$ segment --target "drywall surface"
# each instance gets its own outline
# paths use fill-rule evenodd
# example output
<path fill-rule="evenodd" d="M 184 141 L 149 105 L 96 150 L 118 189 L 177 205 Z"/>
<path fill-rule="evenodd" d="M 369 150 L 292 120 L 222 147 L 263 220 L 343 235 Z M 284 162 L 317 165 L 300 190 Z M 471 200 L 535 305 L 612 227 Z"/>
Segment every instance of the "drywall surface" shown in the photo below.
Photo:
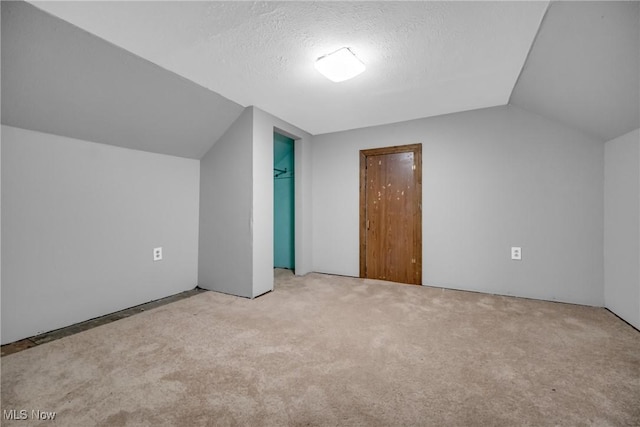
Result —
<path fill-rule="evenodd" d="M 2 186 L 2 130 L 0 127 L 0 343 L 5 343 L 2 340 L 2 333 L 1 329 L 2 317 L 2 263 L 2 217 L 2 196 L 1 198 L 2 190 L 1 192 Z M 1 94 L 0 97 L 1 100 Z"/>
<path fill-rule="evenodd" d="M 70 137 L 153 152 L 200 159 L 242 112 L 243 107 L 211 91 L 47 13 L 26 2 L 2 2 L 2 124 Z"/>
<path fill-rule="evenodd" d="M 253 297 L 252 274 L 252 144 L 253 111 L 248 107 L 201 160 L 200 202 L 199 263 L 198 285 L 203 288 L 245 297 Z"/>
<path fill-rule="evenodd" d="M 605 285 L 605 306 L 634 326 L 640 329 L 640 129 L 636 130 L 610 141 L 605 144 L 605 229 L 604 261 Z"/>
<path fill-rule="evenodd" d="M 274 228 L 273 201 L 274 194 L 273 175 L 273 134 L 276 129 L 282 134 L 296 140 L 296 148 L 308 157 L 311 135 L 255 107 L 248 107 L 201 160 L 200 202 L 199 285 L 207 289 L 251 298 L 273 290 Z M 310 265 L 310 247 L 307 239 L 310 234 L 310 221 L 301 222 L 310 212 L 309 199 L 299 200 L 296 193 L 296 208 L 300 213 L 300 224 L 296 214 L 296 259 L 302 260 L 302 266 Z M 295 175 L 302 189 L 309 188 L 310 168 L 300 162 L 303 173 Z M 300 274 L 310 271 L 303 267 Z"/>
<path fill-rule="evenodd" d="M 583 134 L 513 106 L 504 106 L 351 131 L 314 136 L 312 163 L 313 271 L 355 276 L 359 275 L 359 150 L 387 146 L 422 143 L 423 155 L 423 283 L 427 285 L 594 305 L 603 305 L 603 195 L 604 147 L 602 143 Z M 509 254 L 512 246 L 522 246 L 523 261 L 512 261 Z"/>
<path fill-rule="evenodd" d="M 529 56 L 511 96 L 510 103 L 578 129 L 582 129 L 605 142 L 640 127 L 640 1 L 552 1 L 550 5 Z"/>
<path fill-rule="evenodd" d="M 254 214 L 253 233 L 254 296 L 273 290 L 273 230 L 274 226 L 273 209 L 274 194 L 273 175 L 273 135 L 274 131 L 294 140 L 295 172 L 294 184 L 295 188 L 295 273 L 300 276 L 311 271 L 311 154 L 312 138 L 310 134 L 256 107 L 252 107 L 254 112 L 253 145 L 253 210 Z"/>
<path fill-rule="evenodd" d="M 197 284 L 197 265 L 199 161 L 115 147 L 5 126 L 2 127 L 2 344 L 194 288 Z M 163 261 L 154 262 L 151 251 L 156 247 L 163 247 Z"/>

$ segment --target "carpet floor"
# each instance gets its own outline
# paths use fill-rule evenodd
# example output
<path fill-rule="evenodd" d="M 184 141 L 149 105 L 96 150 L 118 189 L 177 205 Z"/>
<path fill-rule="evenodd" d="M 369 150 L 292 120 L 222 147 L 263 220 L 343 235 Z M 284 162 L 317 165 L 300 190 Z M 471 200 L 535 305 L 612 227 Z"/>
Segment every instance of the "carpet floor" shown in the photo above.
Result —
<path fill-rule="evenodd" d="M 2 425 L 119 426 L 640 426 L 640 333 L 605 309 L 318 274 L 296 277 L 287 271 L 277 270 L 275 291 L 254 300 L 207 292 L 1 358 L 1 389 Z M 38 419 L 38 411 L 46 417 L 55 412 L 54 421 Z"/>

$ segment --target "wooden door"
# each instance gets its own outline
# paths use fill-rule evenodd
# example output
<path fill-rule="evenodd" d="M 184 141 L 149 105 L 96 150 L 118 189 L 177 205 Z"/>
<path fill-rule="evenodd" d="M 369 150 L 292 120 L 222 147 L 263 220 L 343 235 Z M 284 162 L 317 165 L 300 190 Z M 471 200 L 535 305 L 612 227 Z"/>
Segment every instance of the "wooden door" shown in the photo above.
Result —
<path fill-rule="evenodd" d="M 360 151 L 360 277 L 378 279 L 411 284 L 421 284 L 422 262 L 421 166 L 421 144 L 410 145 Z"/>

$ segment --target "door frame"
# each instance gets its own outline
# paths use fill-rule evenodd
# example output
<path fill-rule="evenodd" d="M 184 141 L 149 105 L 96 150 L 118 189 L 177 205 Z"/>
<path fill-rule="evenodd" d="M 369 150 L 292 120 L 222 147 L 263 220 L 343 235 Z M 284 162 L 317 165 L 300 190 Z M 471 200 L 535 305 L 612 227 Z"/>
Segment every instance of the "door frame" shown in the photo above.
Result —
<path fill-rule="evenodd" d="M 414 245 L 413 251 L 416 255 L 416 266 L 418 273 L 417 284 L 422 284 L 422 143 L 408 145 L 385 147 L 372 149 L 360 150 L 360 190 L 359 188 L 360 232 L 359 236 L 360 242 L 360 278 L 366 278 L 366 181 L 367 157 L 372 156 L 410 152 L 414 152 L 415 179 L 418 198 L 418 208 L 414 220 L 416 223 L 418 238 Z"/>
<path fill-rule="evenodd" d="M 293 188 L 292 196 L 293 196 L 292 204 L 291 208 L 292 208 L 291 224 L 293 253 L 292 267 L 290 270 L 295 273 L 295 267 L 296 237 L 296 185 L 295 180 L 296 176 L 295 172 L 297 163 L 296 158 L 296 152 L 295 148 L 296 144 L 296 139 L 295 139 L 287 133 L 281 131 L 274 127 L 274 147 L 275 145 L 275 135 L 277 134 L 283 137 L 291 140 L 291 152 L 293 155 L 293 167 L 291 179 L 291 185 Z M 275 196 L 273 200 L 274 224 L 274 232 L 273 236 L 274 246 L 274 260 L 275 262 L 275 242 L 277 237 L 275 234 L 275 227 L 276 209 Z M 282 268 L 289 269 L 286 267 L 276 267 L 274 262 L 274 268 Z M 275 194 L 275 176 L 274 178 L 274 196 Z M 275 170 L 275 160 L 274 162 L 274 172 Z"/>

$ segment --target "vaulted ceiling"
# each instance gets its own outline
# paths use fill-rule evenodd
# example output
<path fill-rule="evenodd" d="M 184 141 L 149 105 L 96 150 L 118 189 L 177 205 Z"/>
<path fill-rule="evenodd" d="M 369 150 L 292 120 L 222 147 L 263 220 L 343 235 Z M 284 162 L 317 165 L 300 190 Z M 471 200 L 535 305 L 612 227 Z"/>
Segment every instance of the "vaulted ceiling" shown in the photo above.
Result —
<path fill-rule="evenodd" d="M 255 105 L 311 133 L 318 134 L 512 103 L 605 140 L 639 127 L 638 52 L 638 2 L 371 2 L 107 2 L 2 2 L 2 121 L 6 124 L 95 141 L 199 159 L 247 105 Z M 368 65 L 364 74 L 343 83 L 331 83 L 313 68 L 315 58 L 347 45 Z"/>
<path fill-rule="evenodd" d="M 640 127 L 640 2 L 634 1 L 618 2 L 553 2 L 550 6 L 521 75 L 511 97 L 511 103 L 583 131 L 602 140 L 609 140 Z"/>
<path fill-rule="evenodd" d="M 38 7 L 243 105 L 254 105 L 314 134 L 330 132 L 503 104 L 507 102 L 547 6 L 546 2 L 309 2 L 215 2 L 34 2 Z M 351 47 L 369 69 L 356 79 L 337 84 L 326 79 L 314 69 L 314 60 L 343 46 Z"/>
<path fill-rule="evenodd" d="M 239 116 L 243 107 L 178 75 L 170 72 L 80 29 L 47 14 L 26 3 L 2 1 L 2 124 L 96 142 L 153 152 L 199 159 Z"/>

